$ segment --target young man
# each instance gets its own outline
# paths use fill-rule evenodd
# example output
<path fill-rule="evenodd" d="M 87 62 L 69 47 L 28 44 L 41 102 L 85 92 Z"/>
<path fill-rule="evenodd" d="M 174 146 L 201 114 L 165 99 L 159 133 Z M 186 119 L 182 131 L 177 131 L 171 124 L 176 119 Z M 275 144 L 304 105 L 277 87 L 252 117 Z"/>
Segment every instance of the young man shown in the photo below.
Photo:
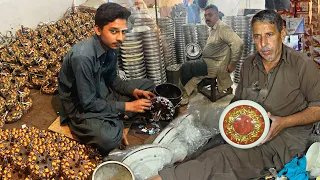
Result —
<path fill-rule="evenodd" d="M 102 155 L 106 155 L 115 148 L 119 147 L 121 140 L 126 137 L 123 135 L 123 123 L 121 120 L 127 112 L 139 113 L 151 108 L 151 103 L 149 99 L 155 95 L 148 90 L 153 90 L 154 85 L 151 81 L 147 80 L 122 81 L 117 75 L 116 71 L 117 57 L 117 51 L 126 36 L 127 26 L 127 20 L 131 13 L 125 8 L 115 3 L 104 3 L 97 9 L 95 17 L 95 29 L 96 35 L 87 40 L 78 43 L 67 54 L 64 59 L 59 76 L 59 94 L 63 108 L 63 112 L 61 115 L 61 124 L 67 124 L 71 130 L 83 143 L 90 144 L 99 149 Z M 134 96 L 137 100 L 129 102 Z"/>
<path fill-rule="evenodd" d="M 247 58 L 242 67 L 241 74 L 241 80 L 237 88 L 234 100 L 247 99 L 257 102 L 265 108 L 272 122 L 269 132 L 262 144 L 256 147 L 249 149 L 238 149 L 227 144 L 216 147 L 205 152 L 197 158 L 178 165 L 172 168 L 164 169 L 159 172 L 160 175 L 151 179 L 156 180 L 179 180 L 240 179 L 255 179 L 267 174 L 269 168 L 275 168 L 280 171 L 285 164 L 291 161 L 297 154 L 305 151 L 308 139 L 311 132 L 312 124 L 320 120 L 320 80 L 319 71 L 311 60 L 303 54 L 285 46 L 283 43 L 286 33 L 281 16 L 272 10 L 265 10 L 256 14 L 252 20 L 253 36 L 257 51 L 254 55 Z"/>
<path fill-rule="evenodd" d="M 187 104 L 185 103 L 188 102 L 188 98 L 192 93 L 203 78 L 217 78 L 218 82 L 218 91 L 221 93 L 231 87 L 233 83 L 229 74 L 234 71 L 237 63 L 239 61 L 242 54 L 243 47 L 243 43 L 239 36 L 228 26 L 226 24 L 219 20 L 219 12 L 218 8 L 214 5 L 210 5 L 205 8 L 205 13 L 204 15 L 206 24 L 210 27 L 209 35 L 206 45 L 203 50 L 202 56 L 203 60 L 195 61 L 190 61 L 182 65 L 182 83 L 184 86 L 186 92 L 183 98 L 183 104 Z"/>

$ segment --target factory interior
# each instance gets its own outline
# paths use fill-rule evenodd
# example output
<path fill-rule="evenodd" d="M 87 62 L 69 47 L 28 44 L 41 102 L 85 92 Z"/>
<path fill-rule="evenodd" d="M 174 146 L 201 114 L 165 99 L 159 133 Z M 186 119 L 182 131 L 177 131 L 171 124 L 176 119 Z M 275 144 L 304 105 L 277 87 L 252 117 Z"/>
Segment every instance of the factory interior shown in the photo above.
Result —
<path fill-rule="evenodd" d="M 97 0 L 21 0 L 17 1 L 0 0 L 0 87 L 0 179 L 7 180 L 153 180 L 214 180 L 218 179 L 295 180 L 320 180 L 320 0 Z"/>

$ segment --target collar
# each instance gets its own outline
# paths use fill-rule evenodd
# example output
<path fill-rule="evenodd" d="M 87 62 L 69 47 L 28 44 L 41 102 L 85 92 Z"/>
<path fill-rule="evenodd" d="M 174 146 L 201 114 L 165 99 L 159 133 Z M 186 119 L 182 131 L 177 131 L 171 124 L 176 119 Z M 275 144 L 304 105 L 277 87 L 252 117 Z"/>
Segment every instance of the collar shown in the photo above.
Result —
<path fill-rule="evenodd" d="M 220 20 L 218 20 L 212 28 L 211 26 L 211 30 L 216 30 L 218 25 L 220 22 Z"/>
<path fill-rule="evenodd" d="M 288 63 L 287 57 L 288 49 L 289 49 L 286 45 L 282 44 L 282 50 L 281 61 L 280 60 L 278 64 L 281 62 L 282 61 L 286 63 Z M 262 64 L 262 59 L 261 55 L 257 52 L 257 53 L 253 60 L 252 65 L 253 67 L 257 65 L 258 64 Z"/>
<path fill-rule="evenodd" d="M 93 36 L 94 41 L 93 39 L 94 42 L 93 43 L 95 48 L 97 52 L 97 56 L 98 58 L 104 54 L 105 53 L 107 52 L 103 49 L 103 48 L 100 42 L 99 38 L 96 34 L 94 35 Z"/>
<path fill-rule="evenodd" d="M 289 63 L 288 59 L 287 58 L 288 52 L 289 54 L 292 49 L 287 46 L 283 44 L 282 47 L 282 56 L 281 56 L 283 61 L 287 63 Z"/>

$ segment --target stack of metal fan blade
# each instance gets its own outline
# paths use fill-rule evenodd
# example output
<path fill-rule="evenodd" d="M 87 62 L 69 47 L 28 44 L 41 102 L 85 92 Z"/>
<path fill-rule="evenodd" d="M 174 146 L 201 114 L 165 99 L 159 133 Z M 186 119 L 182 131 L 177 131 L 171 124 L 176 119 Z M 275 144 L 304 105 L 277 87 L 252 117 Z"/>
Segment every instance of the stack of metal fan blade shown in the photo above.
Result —
<path fill-rule="evenodd" d="M 141 33 L 127 33 L 126 37 L 123 43 L 120 48 L 120 58 L 119 65 L 120 69 L 124 71 L 127 78 L 130 79 L 139 79 L 146 78 L 147 76 L 146 68 L 144 59 L 144 55 L 142 42 L 142 38 Z"/>
<path fill-rule="evenodd" d="M 186 44 L 185 42 L 182 25 L 186 24 L 187 20 L 187 9 L 184 3 L 179 3 L 181 4 L 177 4 L 172 7 L 171 16 L 171 18 L 172 16 L 174 21 L 175 37 L 175 43 L 176 53 L 177 63 L 182 64 L 185 62 L 186 62 L 185 45 Z"/>
<path fill-rule="evenodd" d="M 166 76 L 165 66 L 163 52 L 162 48 L 162 44 L 160 42 L 159 34 L 159 30 L 157 29 L 154 29 L 142 32 L 143 42 L 143 46 L 146 66 L 148 79 L 154 80 L 155 84 L 159 84 L 163 83 L 167 81 Z"/>
<path fill-rule="evenodd" d="M 132 15 L 134 19 L 134 24 L 135 28 L 137 26 L 147 26 L 151 28 L 154 28 L 156 24 L 154 20 L 149 14 L 147 9 L 142 9 L 139 11 L 134 11 L 132 14 Z"/>
<path fill-rule="evenodd" d="M 164 53 L 165 63 L 166 67 L 170 65 L 178 63 L 177 62 L 176 57 L 175 44 L 174 33 L 174 29 L 173 20 L 169 18 L 159 18 L 158 21 L 158 25 L 160 29 L 161 33 L 160 39 L 161 37 Z"/>
<path fill-rule="evenodd" d="M 198 43 L 202 49 L 203 51 L 203 49 L 206 44 L 208 37 L 209 33 L 208 28 L 206 25 L 198 24 L 197 23 L 196 28 Z"/>
<path fill-rule="evenodd" d="M 183 28 L 182 25 L 186 24 L 186 17 L 176 17 L 174 18 L 175 30 L 175 42 L 177 61 L 180 65 L 181 64 L 185 62 L 186 62 L 185 47 L 185 41 L 183 32 Z"/>
<path fill-rule="evenodd" d="M 185 42 L 185 46 L 186 45 L 190 43 L 198 43 L 197 30 L 195 25 L 193 24 L 186 24 L 182 26 Z"/>
<path fill-rule="evenodd" d="M 249 43 L 248 50 L 248 55 L 253 54 L 256 50 L 256 48 L 254 42 L 252 28 L 251 24 L 252 16 L 250 17 L 249 15 L 248 19 L 249 25 L 249 32 L 248 30 L 249 36 L 249 41 L 248 45 Z"/>

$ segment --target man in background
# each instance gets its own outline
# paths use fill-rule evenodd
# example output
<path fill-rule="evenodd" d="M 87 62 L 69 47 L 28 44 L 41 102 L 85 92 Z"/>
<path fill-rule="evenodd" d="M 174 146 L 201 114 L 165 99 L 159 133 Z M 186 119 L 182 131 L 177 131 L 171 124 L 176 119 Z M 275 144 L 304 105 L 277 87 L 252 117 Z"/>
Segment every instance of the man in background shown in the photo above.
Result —
<path fill-rule="evenodd" d="M 217 78 L 218 90 L 221 94 L 225 92 L 232 93 L 231 87 L 233 83 L 229 74 L 234 71 L 237 63 L 240 59 L 243 49 L 243 43 L 239 36 L 228 26 L 226 24 L 219 20 L 219 12 L 218 8 L 214 5 L 210 5 L 205 8 L 205 13 L 204 15 L 206 24 L 210 27 L 209 35 L 206 46 L 203 48 L 202 57 L 199 61 L 189 61 L 182 66 L 182 83 L 184 86 L 185 92 L 183 97 L 182 104 L 187 104 L 189 97 L 196 88 L 203 78 Z"/>

